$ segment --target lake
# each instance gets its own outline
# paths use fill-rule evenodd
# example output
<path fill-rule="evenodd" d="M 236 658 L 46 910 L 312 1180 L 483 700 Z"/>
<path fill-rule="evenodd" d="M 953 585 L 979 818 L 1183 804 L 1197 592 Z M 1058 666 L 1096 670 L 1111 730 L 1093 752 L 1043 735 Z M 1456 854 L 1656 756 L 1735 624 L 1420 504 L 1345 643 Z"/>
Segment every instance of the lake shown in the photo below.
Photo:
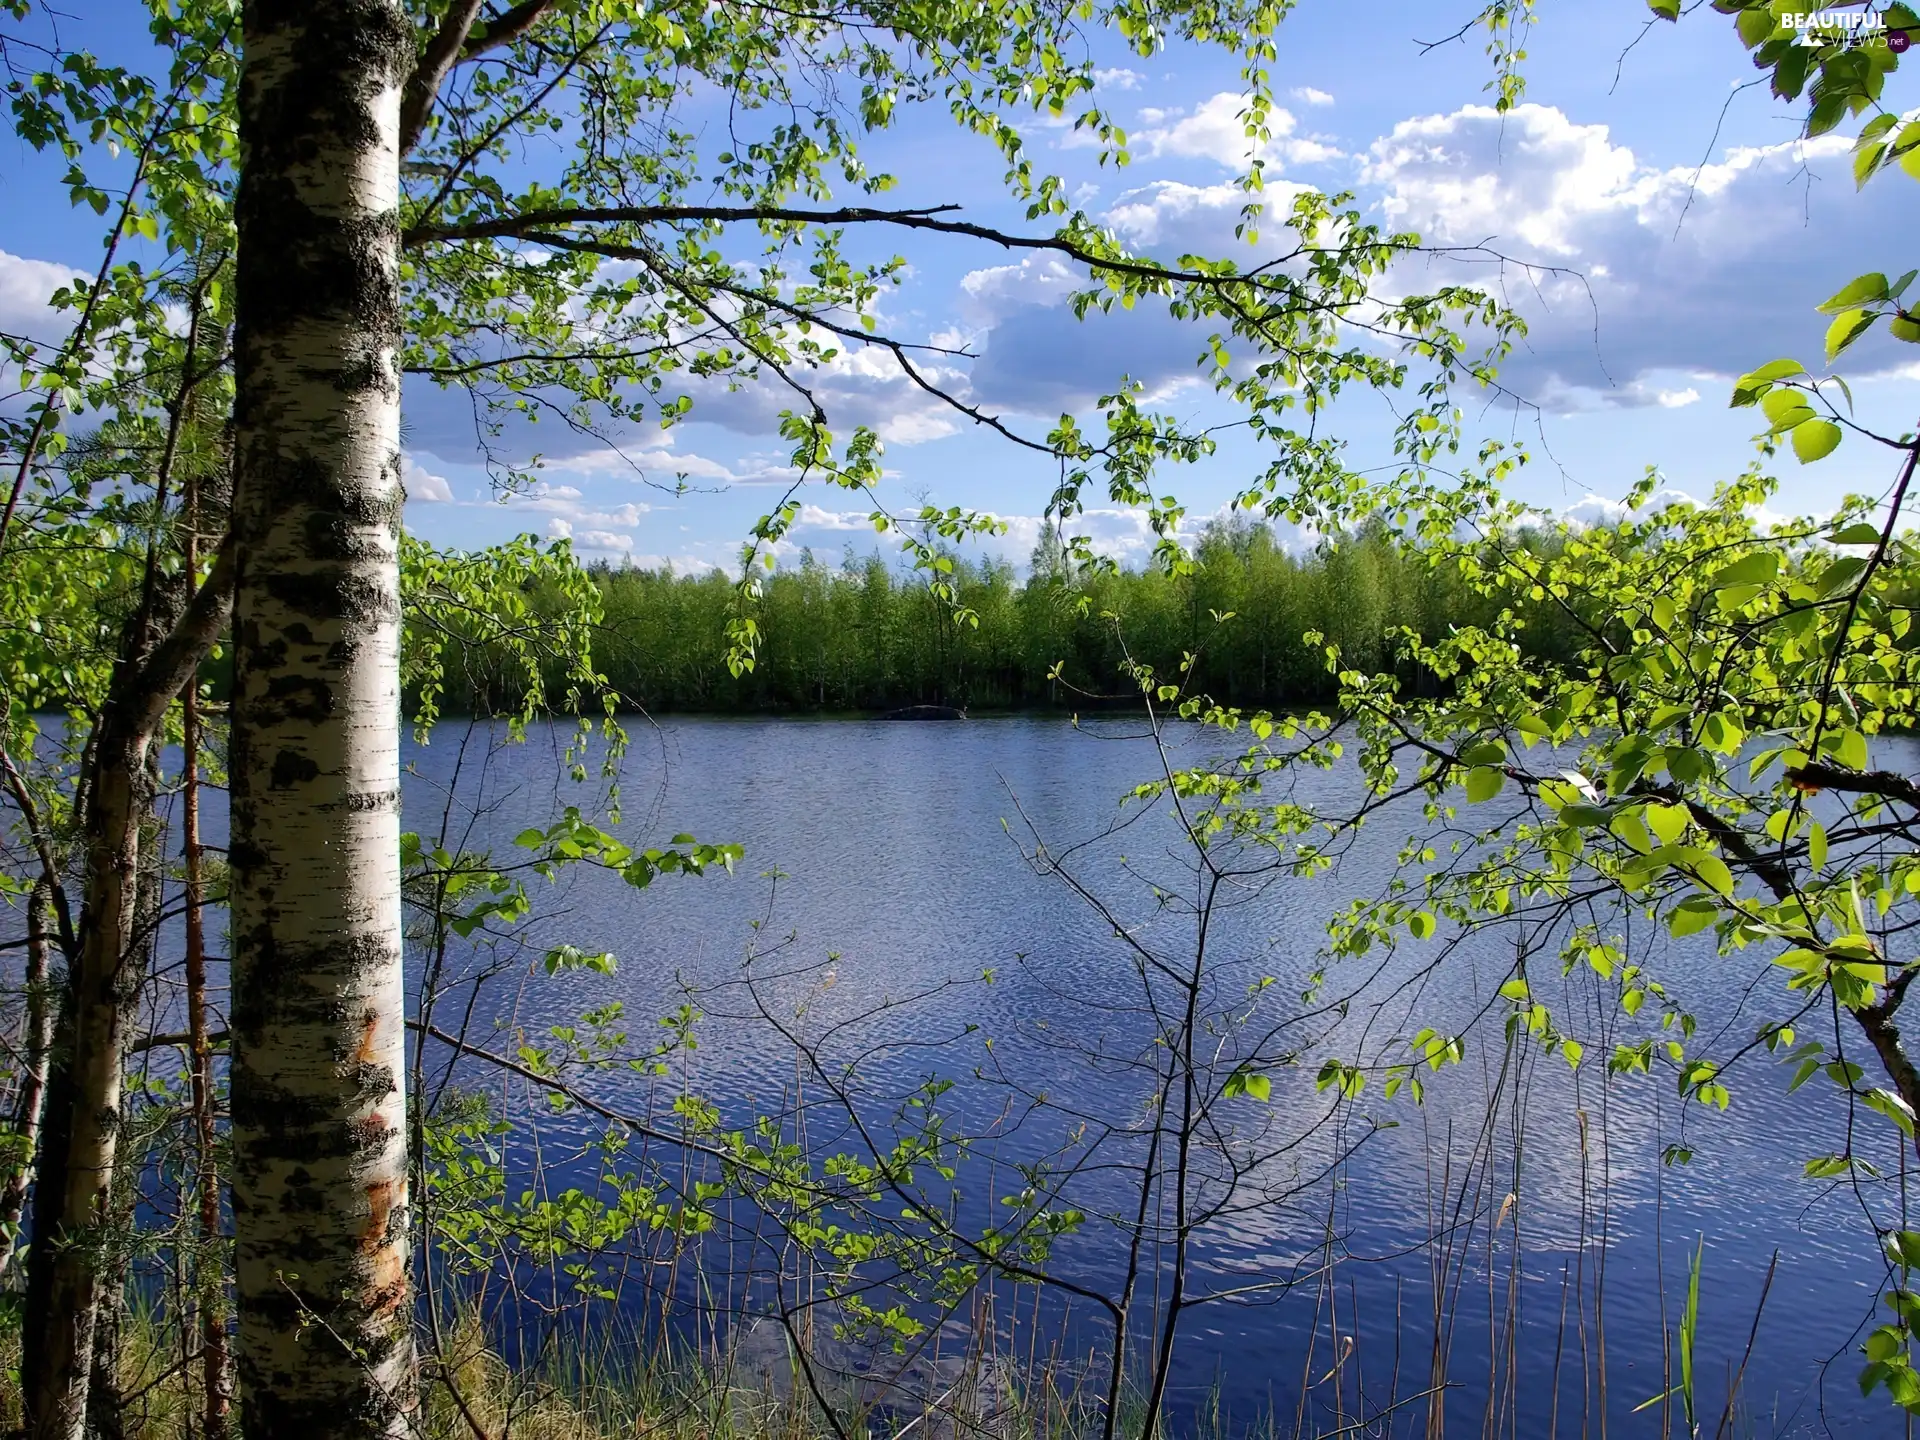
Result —
<path fill-rule="evenodd" d="M 1195 1232 L 1181 1336 L 1167 1397 L 1182 1425 L 1348 1435 L 1426 1434 L 1439 1287 L 1449 1434 L 1664 1434 L 1665 1333 L 1678 1333 L 1693 1256 L 1700 1255 L 1697 1381 L 1704 1434 L 1714 1434 L 1735 1372 L 1741 1381 L 1727 1435 L 1902 1435 L 1884 1396 L 1858 1397 L 1858 1345 L 1886 1276 L 1858 1198 L 1844 1186 L 1801 1178 L 1805 1159 L 1834 1149 L 1844 1114 L 1824 1081 L 1787 1094 L 1788 1072 L 1761 1053 L 1742 1062 L 1726 1113 L 1680 1106 L 1670 1072 L 1610 1079 L 1603 1061 L 1614 1043 L 1649 1031 L 1591 971 L 1563 977 L 1552 951 L 1532 964 L 1534 990 L 1588 1049 L 1579 1069 L 1501 1031 L 1515 935 L 1497 930 L 1444 952 L 1442 936 L 1332 968 L 1307 1002 L 1332 910 L 1385 884 L 1416 811 L 1375 816 L 1328 875 L 1242 883 L 1212 922 L 1202 1008 L 1241 1018 L 1207 1036 L 1216 1077 L 1260 1041 L 1270 1093 L 1221 1104 L 1216 1157 L 1193 1167 L 1194 1202 L 1219 1211 Z M 1194 889 L 1165 801 L 1122 809 L 1119 799 L 1160 765 L 1138 724 L 1011 717 L 945 724 L 681 719 L 638 723 L 622 771 L 623 839 L 657 845 L 678 831 L 746 847 L 736 874 L 664 878 L 641 891 L 602 871 L 536 887 L 535 949 L 493 957 L 505 972 L 466 1020 L 483 1041 L 494 1024 L 532 1036 L 617 998 L 635 1035 L 687 1000 L 700 1011 L 697 1051 L 675 1055 L 670 1081 L 712 1099 L 733 1124 L 809 1099 L 820 1152 L 852 1141 L 821 1083 L 858 1061 L 851 1108 L 882 1133 L 929 1075 L 955 1082 L 937 1101 L 949 1125 L 983 1137 L 959 1170 L 951 1212 L 962 1227 L 989 1224 L 1020 1163 L 1079 1167 L 1061 1195 L 1088 1217 L 1045 1261 L 1049 1272 L 1086 1291 L 1115 1292 L 1127 1266 L 1123 1222 L 1134 1207 L 1157 1019 L 1145 1005 L 1142 953 L 1191 963 L 1196 923 L 1178 898 Z M 595 793 L 560 773 L 567 730 L 535 730 L 523 747 L 451 723 L 410 755 L 407 826 L 506 854 L 516 833 Z M 1749 1038 L 1779 986 L 1746 987 L 1762 962 L 1738 965 L 1640 922 L 1628 958 L 1652 965 L 1709 1033 Z M 1424 1102 L 1384 1097 L 1379 1075 L 1344 1106 L 1314 1083 L 1324 1058 L 1371 1056 L 1422 1027 L 1468 1035 L 1462 1062 L 1428 1076 Z M 1020 1352 L 1086 1356 L 1105 1336 L 1097 1304 L 1005 1285 L 962 1319 L 1014 1334 Z M 593 1180 L 569 1148 L 600 1129 L 577 1112 L 546 1121 L 540 1164 L 549 1190 Z M 540 948 L 559 941 L 617 956 L 617 973 L 529 977 Z M 611 1105 L 660 1113 L 662 1079 L 609 1069 L 589 1083 Z M 1145 1254 L 1136 1301 L 1171 1292 L 1171 1256 Z M 1028 862 L 1037 837 L 1107 912 Z M 1354 793 L 1354 775 L 1337 769 L 1311 778 L 1316 800 Z M 1182 762 L 1228 749 L 1218 735 L 1183 740 Z M 1911 772 L 1920 749 L 1897 741 L 1890 762 Z M 1885 1164 L 1904 1178 L 1905 1154 L 1888 1144 Z M 800 1063 L 795 1038 L 816 1050 L 817 1071 Z"/>

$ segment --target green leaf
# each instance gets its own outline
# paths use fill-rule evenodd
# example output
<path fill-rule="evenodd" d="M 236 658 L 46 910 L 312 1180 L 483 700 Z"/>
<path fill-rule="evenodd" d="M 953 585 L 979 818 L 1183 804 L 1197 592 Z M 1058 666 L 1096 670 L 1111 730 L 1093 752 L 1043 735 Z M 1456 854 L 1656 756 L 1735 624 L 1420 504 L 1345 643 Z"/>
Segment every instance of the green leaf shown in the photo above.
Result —
<path fill-rule="evenodd" d="M 1685 831 L 1690 821 L 1690 813 L 1684 805 L 1656 804 L 1646 806 L 1644 814 L 1649 828 L 1666 844 L 1676 843 Z"/>
<path fill-rule="evenodd" d="M 1692 896 L 1675 907 L 1667 916 L 1667 924 L 1670 934 L 1677 938 L 1693 934 L 1713 924 L 1719 913 L 1720 908 L 1716 902 L 1703 896 Z"/>
<path fill-rule="evenodd" d="M 1741 10 L 1735 23 L 1737 32 L 1743 44 L 1749 49 L 1754 49 L 1764 43 L 1774 32 L 1776 22 L 1772 14 L 1764 8 Z"/>
<path fill-rule="evenodd" d="M 1800 424 L 1793 430 L 1791 439 L 1794 453 L 1802 464 L 1812 463 L 1825 457 L 1837 447 L 1842 437 L 1841 429 L 1829 420 L 1813 419 Z"/>
<path fill-rule="evenodd" d="M 1734 881 L 1729 867 L 1716 856 L 1704 855 L 1694 863 L 1693 869 L 1701 881 L 1714 891 L 1724 896 L 1732 893 Z"/>
<path fill-rule="evenodd" d="M 1680 0 L 1648 0 L 1649 7 L 1656 17 L 1671 21 L 1678 21 L 1680 10 Z"/>
<path fill-rule="evenodd" d="M 1731 403 L 1733 409 L 1753 405 L 1761 394 L 1777 381 L 1807 373 L 1803 365 L 1791 359 L 1779 359 L 1740 377 L 1734 388 Z"/>
<path fill-rule="evenodd" d="M 1825 339 L 1826 357 L 1829 365 L 1849 346 L 1870 328 L 1877 317 L 1875 312 L 1863 309 L 1856 309 L 1841 313 L 1828 328 Z"/>
<path fill-rule="evenodd" d="M 1886 142 L 1870 140 L 1863 135 L 1856 142 L 1853 161 L 1853 172 L 1857 188 L 1863 187 L 1879 167 L 1889 148 Z"/>
<path fill-rule="evenodd" d="M 1853 582 L 1866 568 L 1869 562 L 1865 556 L 1841 556 L 1823 570 L 1815 583 L 1816 592 L 1822 598 L 1835 594 Z"/>
<path fill-rule="evenodd" d="M 1790 387 L 1770 391 L 1761 401 L 1762 410 L 1777 430 L 1800 422 L 1793 418 L 1801 412 L 1812 413 L 1806 392 L 1798 388 Z"/>
<path fill-rule="evenodd" d="M 1739 585 L 1760 584 L 1771 580 L 1777 575 L 1780 565 L 1780 556 L 1773 550 L 1756 550 L 1716 571 L 1707 582 L 1710 589 L 1717 590 Z"/>
<path fill-rule="evenodd" d="M 1833 314 L 1850 310 L 1858 306 L 1888 299 L 1889 285 L 1886 275 L 1876 272 L 1858 276 L 1818 307 L 1820 313 Z"/>
<path fill-rule="evenodd" d="M 1409 930 L 1415 939 L 1426 940 L 1436 931 L 1436 920 L 1433 914 L 1427 911 L 1420 911 L 1411 916 L 1408 921 Z"/>
<path fill-rule="evenodd" d="M 1826 537 L 1829 543 L 1836 545 L 1878 545 L 1882 535 L 1879 528 L 1870 523 L 1862 521 L 1848 526 Z"/>
<path fill-rule="evenodd" d="M 1505 782 L 1505 775 L 1499 768 L 1482 765 L 1470 770 L 1465 783 L 1465 792 L 1468 800 L 1473 803 L 1481 803 L 1496 797 L 1501 791 Z"/>
<path fill-rule="evenodd" d="M 1855 770 L 1864 771 L 1868 768 L 1869 760 L 1868 749 L 1864 735 L 1858 729 L 1846 728 L 1829 737 L 1825 743 L 1828 750 L 1839 763 Z"/>

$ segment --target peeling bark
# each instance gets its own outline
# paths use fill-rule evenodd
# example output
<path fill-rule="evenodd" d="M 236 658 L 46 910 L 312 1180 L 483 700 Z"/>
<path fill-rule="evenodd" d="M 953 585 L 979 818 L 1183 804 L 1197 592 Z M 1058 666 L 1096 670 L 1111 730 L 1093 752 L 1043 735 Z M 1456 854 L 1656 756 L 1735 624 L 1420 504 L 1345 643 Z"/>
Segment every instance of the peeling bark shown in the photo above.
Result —
<path fill-rule="evenodd" d="M 282 1439 L 403 1436 L 413 1407 L 399 855 L 399 279 L 398 176 L 401 90 L 413 62 L 413 33 L 393 0 L 351 0 L 324 6 L 261 2 L 244 7 L 235 378 L 237 575 L 232 733 L 232 1099 L 238 1390 L 243 1431 Z"/>

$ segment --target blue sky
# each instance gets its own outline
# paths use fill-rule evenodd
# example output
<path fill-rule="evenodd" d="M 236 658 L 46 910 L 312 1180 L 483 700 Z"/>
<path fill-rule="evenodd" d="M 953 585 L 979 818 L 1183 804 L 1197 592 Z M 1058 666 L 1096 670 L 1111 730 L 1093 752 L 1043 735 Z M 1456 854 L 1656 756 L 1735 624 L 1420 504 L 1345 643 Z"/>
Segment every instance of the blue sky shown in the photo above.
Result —
<path fill-rule="evenodd" d="M 1285 109 L 1266 154 L 1268 182 L 1354 192 L 1369 215 L 1441 244 L 1479 244 L 1568 273 L 1554 279 L 1488 269 L 1401 276 L 1406 288 L 1471 275 L 1497 286 L 1530 319 L 1531 339 L 1506 367 L 1506 383 L 1540 407 L 1522 416 L 1493 405 L 1475 422 L 1491 434 L 1521 433 L 1537 454 L 1518 491 L 1527 500 L 1595 518 L 1651 464 L 1673 489 L 1701 496 L 1752 458 L 1753 413 L 1727 410 L 1728 377 L 1785 353 L 1816 363 L 1825 322 L 1812 308 L 1857 271 L 1905 269 L 1920 191 L 1896 174 L 1855 193 L 1843 135 L 1801 145 L 1796 112 L 1747 82 L 1756 76 L 1726 19 L 1707 10 L 1646 32 L 1642 0 L 1545 0 L 1527 47 L 1528 104 L 1503 119 L 1489 110 L 1479 36 L 1423 52 L 1473 14 L 1472 0 L 1303 0 L 1281 30 L 1274 86 Z M 648 564 L 732 565 L 740 539 L 788 482 L 774 391 L 699 395 L 690 423 L 624 438 L 620 455 L 559 431 L 514 434 L 513 443 L 543 453 L 545 486 L 502 504 L 478 464 L 466 398 L 421 388 L 407 394 L 408 524 L 437 542 L 472 546 L 522 531 L 571 537 L 583 554 Z M 880 309 L 893 334 L 966 348 L 943 377 L 970 400 L 1039 436 L 1063 409 L 1083 412 L 1125 372 L 1146 383 L 1157 408 L 1203 424 L 1232 418 L 1193 369 L 1205 336 L 1144 311 L 1074 321 L 1059 302 L 1073 280 L 1051 260 L 1013 257 L 975 242 L 903 245 L 912 272 Z M 1100 100 L 1130 132 L 1134 163 L 1116 174 L 1066 127 L 1026 123 L 1035 162 L 1064 176 L 1079 205 L 1146 251 L 1231 254 L 1247 144 L 1235 119 L 1242 89 L 1232 57 L 1175 49 L 1146 60 L 1117 51 L 1105 57 Z M 1055 471 L 918 393 L 879 352 L 854 352 L 819 380 L 835 425 L 874 424 L 886 441 L 887 497 L 898 508 L 927 500 L 994 510 L 1010 527 L 989 549 L 1025 560 Z M 70 210 L 56 170 L 9 136 L 0 149 L 0 328 L 43 329 L 45 294 L 98 256 L 95 217 Z M 869 165 L 901 177 L 889 204 L 962 202 L 975 218 L 1011 229 L 1030 228 L 1004 194 L 999 155 L 932 106 L 868 146 Z M 1914 427 L 1920 353 L 1885 341 L 1848 354 L 1861 419 L 1896 432 Z M 1825 510 L 1844 492 L 1884 490 L 1888 464 L 1853 441 L 1816 468 L 1784 462 L 1781 510 Z M 827 557 L 876 544 L 859 497 L 810 492 L 784 559 L 806 544 Z M 1216 509 L 1264 458 L 1231 439 L 1210 462 L 1166 477 L 1197 521 Z M 1377 398 L 1356 396 L 1333 416 L 1356 465 L 1387 463 L 1390 414 Z M 65 35 L 117 59 L 142 39 L 134 8 L 93 0 Z M 1148 546 L 1143 516 L 1103 509 L 1083 525 L 1109 550 L 1138 559 Z"/>

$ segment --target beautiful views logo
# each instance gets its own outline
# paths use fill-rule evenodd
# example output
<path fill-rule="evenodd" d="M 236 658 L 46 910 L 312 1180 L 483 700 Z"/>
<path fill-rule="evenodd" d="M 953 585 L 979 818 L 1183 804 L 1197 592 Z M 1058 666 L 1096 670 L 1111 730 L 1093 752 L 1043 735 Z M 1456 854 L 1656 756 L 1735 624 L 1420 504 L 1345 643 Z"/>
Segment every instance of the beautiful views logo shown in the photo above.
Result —
<path fill-rule="evenodd" d="M 1837 44 L 1848 46 L 1884 46 L 1896 53 L 1903 53 L 1912 42 L 1908 30 L 1887 27 L 1885 15 L 1872 11 L 1828 10 L 1791 12 L 1781 16 L 1781 23 L 1797 33 L 1795 43 L 1800 46 L 1817 47 Z"/>

